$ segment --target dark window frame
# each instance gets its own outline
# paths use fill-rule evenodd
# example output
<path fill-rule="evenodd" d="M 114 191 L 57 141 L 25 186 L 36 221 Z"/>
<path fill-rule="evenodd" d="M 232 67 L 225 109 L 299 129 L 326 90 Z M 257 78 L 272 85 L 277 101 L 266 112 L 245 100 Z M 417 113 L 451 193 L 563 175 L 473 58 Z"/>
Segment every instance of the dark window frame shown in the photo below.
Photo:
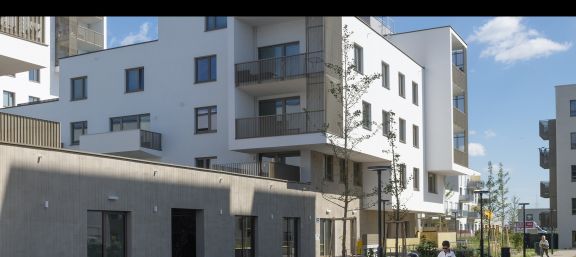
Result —
<path fill-rule="evenodd" d="M 412 81 L 412 103 L 417 106 L 419 106 L 419 96 L 418 83 Z"/>
<path fill-rule="evenodd" d="M 87 98 L 87 76 L 82 76 L 80 77 L 71 78 L 70 80 L 71 82 L 71 94 L 70 99 L 71 101 L 75 101 L 86 100 Z M 82 86 L 82 97 L 78 98 L 75 98 L 75 87 L 74 82 L 77 80 L 81 80 L 83 81 Z"/>
<path fill-rule="evenodd" d="M 415 191 L 419 191 L 420 189 L 420 183 L 419 185 L 420 179 L 420 173 L 419 168 L 413 168 L 413 190 Z"/>
<path fill-rule="evenodd" d="M 211 168 L 212 160 L 216 160 L 217 158 L 217 156 L 211 156 L 207 157 L 196 157 L 195 160 L 195 167 L 209 169 Z M 200 166 L 198 165 L 200 161 L 202 162 L 202 166 Z M 206 161 L 208 161 L 208 167 L 206 167 Z"/>
<path fill-rule="evenodd" d="M 123 237 L 124 245 L 124 249 L 123 256 L 126 257 L 128 256 L 128 249 L 130 244 L 129 239 L 130 234 L 129 233 L 128 228 L 129 224 L 129 212 L 125 211 L 118 211 L 98 210 L 94 210 L 90 209 L 86 211 L 89 212 L 100 212 L 102 217 L 101 224 L 102 232 L 101 230 L 102 242 L 102 257 L 106 256 L 105 251 L 105 242 L 107 241 L 105 237 L 106 234 L 104 230 L 104 224 L 105 214 L 123 214 L 124 216 L 123 232 L 124 238 Z M 87 248 L 88 252 L 89 248 Z"/>
<path fill-rule="evenodd" d="M 405 85 L 405 75 L 403 74 L 404 73 L 398 72 L 398 84 L 399 96 L 403 98 L 406 98 Z"/>
<path fill-rule="evenodd" d="M 433 173 L 428 173 L 428 177 L 427 181 L 428 187 L 428 192 L 431 193 L 437 194 L 437 175 Z"/>
<path fill-rule="evenodd" d="M 256 247 L 257 239 L 256 241 L 257 233 L 257 217 L 255 216 L 235 215 L 235 226 L 234 231 L 235 235 L 234 242 L 237 240 L 236 235 L 236 230 L 238 227 L 238 222 L 242 222 L 241 229 L 241 247 L 240 249 L 241 251 L 239 256 L 236 252 L 237 249 L 235 245 L 235 256 L 244 257 L 252 257 L 256 256 Z M 250 242 L 250 253 L 245 255 L 247 249 L 244 249 L 245 242 L 244 233 L 242 233 L 248 229 L 249 229 L 251 233 Z M 251 222 L 250 227 L 246 226 L 246 222 L 249 218 Z"/>
<path fill-rule="evenodd" d="M 572 215 L 576 215 L 576 198 L 572 198 Z"/>
<path fill-rule="evenodd" d="M 576 117 L 576 100 L 570 100 L 570 117 Z"/>
<path fill-rule="evenodd" d="M 217 127 L 218 121 L 217 123 L 218 116 L 217 105 L 215 105 L 211 106 L 199 107 L 195 108 L 195 134 L 217 133 Z M 199 118 L 198 114 L 200 110 L 204 110 L 205 109 L 209 110 L 207 114 L 208 118 L 208 128 L 204 130 L 199 130 L 198 123 Z M 216 119 L 216 126 L 214 127 L 213 128 L 212 115 L 214 113 L 215 113 Z M 215 109 L 215 112 L 212 112 L 213 109 Z"/>
<path fill-rule="evenodd" d="M 463 113 L 466 113 L 465 106 L 465 95 L 455 95 L 457 96 L 453 96 L 453 107 L 459 111 Z"/>
<path fill-rule="evenodd" d="M 299 235 L 300 229 L 299 231 L 300 219 L 297 217 L 284 217 L 282 226 L 283 228 L 282 243 L 282 247 L 288 248 L 287 255 L 284 255 L 284 251 L 282 251 L 284 257 L 299 257 L 299 240 L 300 236 Z M 285 240 L 288 236 L 285 234 L 292 232 L 292 241 Z M 291 228 L 288 221 L 292 221 L 293 227 Z M 288 242 L 292 242 L 293 247 L 291 248 Z M 293 248 L 294 251 L 289 251 Z M 293 231 L 289 230 L 292 229 Z"/>
<path fill-rule="evenodd" d="M 371 131 L 372 129 L 372 124 L 371 109 L 371 105 L 369 102 L 363 101 L 362 102 L 362 127 L 367 130 Z"/>
<path fill-rule="evenodd" d="M 144 91 L 144 68 L 142 65 L 141 67 L 137 67 L 133 68 L 125 69 L 125 93 L 131 93 Z M 135 89 L 130 89 L 129 86 L 130 81 L 129 80 L 129 73 L 133 71 L 137 71 L 138 73 L 138 79 L 137 88 Z"/>
<path fill-rule="evenodd" d="M 571 182 L 576 182 L 576 165 L 571 165 Z"/>
<path fill-rule="evenodd" d="M 407 187 L 407 183 L 406 164 L 398 164 L 398 168 L 399 182 L 403 189 L 406 189 Z"/>
<path fill-rule="evenodd" d="M 354 49 L 353 47 L 354 53 L 354 61 L 353 61 L 355 68 L 354 70 L 360 74 L 364 74 L 364 69 L 363 61 L 364 63 L 363 52 L 363 47 L 356 43 L 354 43 Z"/>
<path fill-rule="evenodd" d="M 466 133 L 464 132 L 461 132 L 453 134 L 454 147 L 453 145 L 454 150 L 457 150 L 463 152 L 465 151 L 466 143 Z M 462 149 L 458 148 L 462 145 Z"/>
<path fill-rule="evenodd" d="M 334 221 L 330 219 L 320 218 L 320 237 L 319 235 L 320 256 L 331 256 L 333 253 L 334 240 L 331 240 L 334 238 L 334 234 L 332 230 L 332 229 L 334 225 L 333 223 Z M 326 238 L 326 236 L 328 236 L 331 238 Z"/>
<path fill-rule="evenodd" d="M 345 159 L 340 158 L 338 159 L 339 165 L 339 176 L 340 182 L 344 184 L 346 182 L 345 179 L 346 181 Z"/>
<path fill-rule="evenodd" d="M 413 136 L 413 147 L 415 148 L 419 148 L 419 126 L 413 124 L 413 132 L 412 130 Z"/>
<path fill-rule="evenodd" d="M 79 145 L 80 142 L 79 139 L 77 140 L 74 139 L 74 135 L 75 125 L 77 124 L 81 124 L 83 132 L 81 135 L 85 135 L 87 132 L 87 121 L 79 121 L 70 123 L 71 133 L 71 141 L 70 145 Z"/>
<path fill-rule="evenodd" d="M 388 137 L 390 132 L 391 125 L 390 116 L 390 112 L 383 110 L 382 113 L 383 132 L 383 136 Z"/>
<path fill-rule="evenodd" d="M 354 162 L 353 165 L 354 184 L 354 185 L 358 186 L 362 186 L 362 180 L 363 180 L 361 167 L 361 163 L 357 162 Z"/>
<path fill-rule="evenodd" d="M 406 143 L 406 120 L 399 118 L 399 131 L 398 136 L 399 142 L 404 143 Z"/>
<path fill-rule="evenodd" d="M 40 98 L 38 97 L 33 96 L 29 96 L 28 101 L 29 102 L 39 102 L 40 100 Z"/>
<path fill-rule="evenodd" d="M 217 81 L 217 66 L 218 68 L 217 60 L 217 56 L 218 55 L 214 54 L 213 55 L 209 55 L 205 56 L 195 57 L 195 71 L 194 69 L 195 77 L 195 84 L 199 84 L 204 83 L 213 82 Z M 208 76 L 207 74 L 208 79 L 204 80 L 199 80 L 199 61 L 203 60 L 204 59 L 208 59 Z M 214 59 L 215 65 L 216 70 L 214 74 L 214 78 L 212 78 L 212 59 Z"/>
<path fill-rule="evenodd" d="M 143 114 L 130 115 L 122 116 L 112 117 L 109 119 L 110 123 L 110 132 L 115 132 L 113 129 L 114 119 L 120 119 L 121 123 L 120 122 L 121 126 L 120 130 L 116 130 L 119 131 L 124 131 L 129 129 L 124 129 L 124 118 L 131 118 L 136 117 L 137 121 L 137 129 L 141 129 L 141 121 L 143 116 L 148 116 L 149 121 L 150 119 L 150 113 L 145 113 Z"/>
<path fill-rule="evenodd" d="M 570 135 L 571 148 L 572 150 L 576 149 L 576 132 L 571 132 Z"/>
<path fill-rule="evenodd" d="M 334 181 L 333 166 L 334 168 L 333 160 L 333 156 L 329 155 L 325 155 L 324 158 L 324 180 L 332 182 Z"/>
<path fill-rule="evenodd" d="M 389 73 L 390 69 L 389 64 L 383 61 L 381 62 L 382 66 L 382 86 L 387 89 L 389 90 L 390 88 L 390 78 Z"/>
<path fill-rule="evenodd" d="M 11 98 L 11 103 L 6 103 L 3 101 L 3 107 L 11 107 L 16 106 L 16 100 L 15 93 L 13 92 L 4 90 L 3 93 L 3 99 L 4 101 L 4 95 L 9 95 L 9 101 Z"/>
<path fill-rule="evenodd" d="M 37 83 L 40 83 L 40 78 L 41 80 L 40 73 L 40 69 L 32 69 L 30 70 L 29 71 L 29 81 Z"/>
<path fill-rule="evenodd" d="M 223 29 L 227 28 L 227 16 L 209 16 L 205 16 L 205 32 Z M 217 20 L 219 17 L 222 18 L 222 17 L 224 18 L 225 22 L 224 26 L 220 27 L 219 28 Z M 213 27 L 210 27 L 209 24 L 210 24 L 208 20 L 213 19 Z"/>

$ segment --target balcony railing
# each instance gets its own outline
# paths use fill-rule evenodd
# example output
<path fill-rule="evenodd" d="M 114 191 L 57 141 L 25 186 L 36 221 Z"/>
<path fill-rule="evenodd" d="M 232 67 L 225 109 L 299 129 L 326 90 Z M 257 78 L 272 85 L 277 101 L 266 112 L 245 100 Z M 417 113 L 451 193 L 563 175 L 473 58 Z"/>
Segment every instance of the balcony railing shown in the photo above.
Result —
<path fill-rule="evenodd" d="M 321 72 L 324 70 L 324 60 L 322 51 L 313 52 L 275 58 L 266 59 L 236 64 L 235 67 L 236 85 L 237 87 L 250 84 L 259 83 L 267 81 L 278 80 L 294 79 L 303 77 L 307 74 Z"/>
<path fill-rule="evenodd" d="M 552 130 L 552 126 L 553 120 L 540 120 L 539 123 L 539 133 L 540 137 L 544 140 L 549 140 Z"/>
<path fill-rule="evenodd" d="M 544 169 L 549 169 L 550 167 L 550 153 L 549 148 L 541 147 L 540 149 L 539 147 L 540 159 L 540 166 Z"/>
<path fill-rule="evenodd" d="M 300 167 L 296 166 L 273 162 L 243 162 L 239 163 L 219 164 L 212 164 L 211 167 L 212 169 L 230 172 L 247 175 L 266 177 L 281 179 L 291 181 L 300 181 Z"/>
<path fill-rule="evenodd" d="M 550 196 L 550 186 L 548 181 L 541 181 L 540 184 L 540 197 L 545 198 L 549 198 Z"/>
<path fill-rule="evenodd" d="M 44 44 L 44 17 L 40 16 L 0 16 L 0 33 L 2 33 L 35 43 Z"/>
<path fill-rule="evenodd" d="M 79 25 L 78 28 L 77 35 L 77 39 L 81 40 L 94 45 L 101 47 L 103 47 L 103 43 L 104 37 L 102 33 L 97 32 L 93 30 Z"/>
<path fill-rule="evenodd" d="M 310 133 L 321 132 L 324 128 L 324 110 L 314 111 L 276 115 L 263 116 L 247 118 L 236 119 L 236 139 L 290 135 Z"/>
<path fill-rule="evenodd" d="M 141 147 L 155 150 L 162 151 L 162 134 L 145 130 L 140 130 L 140 145 Z"/>

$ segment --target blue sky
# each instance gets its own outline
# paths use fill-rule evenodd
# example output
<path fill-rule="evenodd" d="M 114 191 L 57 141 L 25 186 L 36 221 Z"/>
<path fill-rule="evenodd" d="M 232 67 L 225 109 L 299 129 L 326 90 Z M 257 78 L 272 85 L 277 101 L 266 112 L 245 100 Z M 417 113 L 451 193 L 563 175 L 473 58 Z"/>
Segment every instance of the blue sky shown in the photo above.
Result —
<path fill-rule="evenodd" d="M 548 180 L 548 171 L 539 167 L 538 148 L 548 144 L 538 137 L 538 120 L 555 117 L 554 85 L 576 83 L 576 77 L 572 76 L 576 52 L 573 45 L 576 40 L 576 18 L 568 17 L 497 17 L 392 17 L 395 33 L 451 25 L 468 45 L 468 68 L 470 148 L 470 167 L 481 172 L 485 179 L 488 160 L 496 163 L 502 162 L 505 169 L 510 172 L 511 180 L 509 184 L 510 196 L 517 195 L 522 202 L 529 202 L 531 208 L 539 207 L 544 208 L 548 207 L 548 199 L 539 198 L 539 181 Z M 157 39 L 158 34 L 156 17 L 108 17 L 108 43 L 110 47 Z"/>

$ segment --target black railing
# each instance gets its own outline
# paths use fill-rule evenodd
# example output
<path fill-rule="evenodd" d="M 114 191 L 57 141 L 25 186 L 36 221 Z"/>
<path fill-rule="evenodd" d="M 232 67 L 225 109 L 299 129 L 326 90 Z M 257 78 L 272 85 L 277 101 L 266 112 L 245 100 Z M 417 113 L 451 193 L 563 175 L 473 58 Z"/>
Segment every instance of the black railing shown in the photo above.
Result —
<path fill-rule="evenodd" d="M 237 87 L 249 84 L 260 83 L 264 81 L 275 80 L 296 79 L 311 73 L 322 72 L 324 69 L 324 60 L 322 51 L 306 53 L 296 55 L 273 58 L 236 64 L 235 67 L 236 85 Z"/>
<path fill-rule="evenodd" d="M 540 184 L 540 197 L 545 198 L 549 198 L 550 196 L 550 186 L 548 181 L 541 181 Z"/>
<path fill-rule="evenodd" d="M 289 181 L 300 181 L 300 167 L 296 166 L 279 163 L 271 162 L 241 162 L 239 163 L 217 164 L 212 164 L 211 167 L 212 169 L 247 175 L 266 177 L 288 180 Z"/>
<path fill-rule="evenodd" d="M 264 137 L 290 135 L 310 133 L 321 132 L 324 128 L 324 110 L 314 111 L 276 115 L 263 116 L 247 118 L 236 119 L 236 138 L 238 139 L 260 137 Z"/>
<path fill-rule="evenodd" d="M 539 147 L 540 157 L 540 166 L 544 169 L 549 169 L 550 167 L 550 153 L 549 148 L 541 147 L 540 149 Z"/>
<path fill-rule="evenodd" d="M 145 130 L 140 130 L 140 145 L 141 147 L 160 151 L 162 150 L 162 134 Z"/>
<path fill-rule="evenodd" d="M 540 120 L 539 123 L 539 133 L 540 137 L 544 140 L 548 140 L 550 135 L 550 124 L 549 120 Z"/>

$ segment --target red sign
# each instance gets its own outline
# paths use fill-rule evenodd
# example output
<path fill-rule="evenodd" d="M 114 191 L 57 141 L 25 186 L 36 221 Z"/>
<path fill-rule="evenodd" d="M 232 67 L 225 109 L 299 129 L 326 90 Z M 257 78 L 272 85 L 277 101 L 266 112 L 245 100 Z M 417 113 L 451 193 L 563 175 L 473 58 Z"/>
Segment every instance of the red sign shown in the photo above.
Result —
<path fill-rule="evenodd" d="M 532 221 L 526 221 L 526 227 L 527 229 L 534 228 L 534 222 Z M 522 222 L 516 222 L 516 228 L 518 229 L 522 229 L 523 227 L 523 226 Z"/>

